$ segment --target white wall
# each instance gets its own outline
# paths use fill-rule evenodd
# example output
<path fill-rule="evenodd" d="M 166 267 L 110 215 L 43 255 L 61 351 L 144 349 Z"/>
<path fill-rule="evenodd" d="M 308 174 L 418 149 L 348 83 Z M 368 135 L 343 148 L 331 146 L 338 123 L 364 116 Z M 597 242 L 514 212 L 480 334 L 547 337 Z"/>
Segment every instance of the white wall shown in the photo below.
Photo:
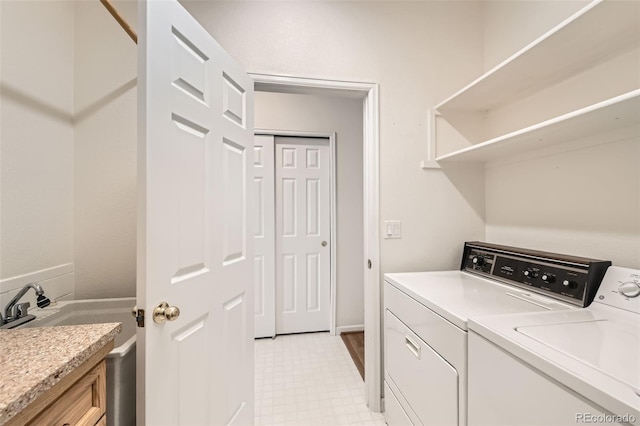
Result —
<path fill-rule="evenodd" d="M 4 1 L 0 3 L 1 19 L 2 100 L 1 109 L 1 171 L 0 306 L 23 285 L 32 281 L 41 282 L 49 298 L 70 297 L 82 298 L 129 296 L 135 294 L 136 198 L 136 47 L 99 2 L 51 1 Z M 120 11 L 135 22 L 136 2 L 116 2 Z"/>
<path fill-rule="evenodd" d="M 135 295 L 136 269 L 136 190 L 137 114 L 136 105 L 137 49 L 135 44 L 98 1 L 75 2 L 74 101 L 75 107 L 74 196 L 74 257 L 76 268 L 76 298 L 122 297 Z M 135 19 L 136 2 L 117 2 L 116 7 L 128 20 Z"/>
<path fill-rule="evenodd" d="M 484 2 L 484 14 L 483 18 L 484 28 L 484 60 L 485 70 L 489 70 L 573 14 L 592 1 L 590 0 L 534 0 L 500 1 L 491 0 Z"/>
<path fill-rule="evenodd" d="M 566 145 L 547 149 L 489 166 L 486 171 L 486 239 L 492 242 L 608 260 L 620 266 L 640 268 L 640 163 L 639 140 L 618 136 L 624 132 L 594 136 L 588 140 L 568 141 Z M 565 19 L 582 6 L 586 2 L 513 2 L 493 1 L 485 4 L 485 62 L 488 67 L 499 62 Z M 638 51 L 625 54 L 633 66 L 621 65 L 613 61 L 608 64 L 607 79 L 598 84 L 582 85 L 593 88 L 586 93 L 573 92 L 578 101 L 586 97 L 605 99 L 604 93 L 617 94 L 640 86 L 640 76 L 637 71 Z"/>
<path fill-rule="evenodd" d="M 494 167 L 489 167 L 486 172 L 487 239 L 493 242 L 613 261 L 617 265 L 640 269 L 640 151 L 640 143 L 637 139 L 597 145 L 587 148 L 573 149 L 557 153 L 544 152 L 535 156 Z"/>
<path fill-rule="evenodd" d="M 263 92 L 255 92 L 255 128 L 263 129 L 336 132 L 337 194 L 337 266 L 336 273 L 337 311 L 336 326 L 356 326 L 364 324 L 364 287 L 363 181 L 363 109 L 362 100 L 293 94 L 286 94 Z"/>
<path fill-rule="evenodd" d="M 40 281 L 50 298 L 58 298 L 73 292 L 73 42 L 73 2 L 38 2 L 1 1 L 0 5 L 1 23 L 0 44 L 1 60 L 0 139 L 1 143 L 0 188 L 0 305 L 3 306 L 18 288 L 31 281 Z M 31 293 L 32 307 L 36 300 Z"/>
<path fill-rule="evenodd" d="M 402 220 L 403 239 L 381 241 L 382 272 L 451 268 L 458 268 L 463 240 L 484 238 L 484 180 L 481 173 L 461 169 L 448 172 L 421 169 L 418 163 L 426 157 L 426 111 L 465 83 L 481 73 L 483 64 L 482 35 L 482 3 L 476 2 L 292 2 L 271 1 L 213 2 L 185 1 L 184 5 L 232 56 L 250 72 L 380 83 L 381 220 Z"/>

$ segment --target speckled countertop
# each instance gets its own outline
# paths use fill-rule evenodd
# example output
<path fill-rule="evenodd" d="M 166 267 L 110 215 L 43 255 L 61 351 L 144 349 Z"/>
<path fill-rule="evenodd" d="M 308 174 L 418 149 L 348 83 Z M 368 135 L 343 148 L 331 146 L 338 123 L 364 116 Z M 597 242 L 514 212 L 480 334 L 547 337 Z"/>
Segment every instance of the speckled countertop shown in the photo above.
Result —
<path fill-rule="evenodd" d="M 0 330 L 0 425 L 2 425 L 68 374 L 102 348 L 123 329 L 120 323 L 99 324 L 32 328 L 13 330 Z"/>

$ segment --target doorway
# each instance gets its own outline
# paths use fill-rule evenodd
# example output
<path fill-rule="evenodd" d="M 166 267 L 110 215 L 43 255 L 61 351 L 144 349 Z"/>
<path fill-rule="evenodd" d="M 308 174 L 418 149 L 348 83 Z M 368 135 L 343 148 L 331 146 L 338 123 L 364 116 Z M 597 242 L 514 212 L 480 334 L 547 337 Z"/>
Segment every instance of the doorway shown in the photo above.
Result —
<path fill-rule="evenodd" d="M 339 81 L 249 73 L 254 80 L 256 91 L 286 93 L 329 95 L 360 100 L 362 108 L 363 132 L 363 213 L 361 223 L 363 231 L 364 261 L 361 266 L 364 276 L 364 308 L 365 354 L 367 361 L 365 368 L 365 397 L 369 408 L 373 411 L 382 411 L 382 361 L 381 338 L 381 282 L 379 258 L 380 247 L 379 210 L 379 106 L 378 85 L 374 83 Z"/>

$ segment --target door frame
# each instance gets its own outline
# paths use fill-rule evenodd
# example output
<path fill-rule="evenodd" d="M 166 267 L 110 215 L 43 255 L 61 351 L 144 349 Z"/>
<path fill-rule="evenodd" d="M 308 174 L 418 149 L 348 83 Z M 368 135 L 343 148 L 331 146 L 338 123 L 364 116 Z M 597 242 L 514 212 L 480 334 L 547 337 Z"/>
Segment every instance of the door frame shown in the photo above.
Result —
<path fill-rule="evenodd" d="M 339 97 L 358 98 L 363 100 L 363 133 L 364 215 L 363 219 L 364 233 L 365 265 L 363 265 L 365 281 L 364 288 L 365 356 L 367 361 L 365 365 L 365 399 L 370 409 L 375 412 L 382 412 L 382 323 L 380 260 L 379 184 L 379 85 L 375 83 L 330 80 L 256 73 L 248 73 L 254 81 L 254 90 L 281 93 L 314 94 L 329 94 Z M 367 260 L 371 261 L 371 267 L 366 266 Z"/>
<path fill-rule="evenodd" d="M 337 170 L 335 161 L 336 157 L 336 132 L 320 132 L 306 131 L 284 130 L 254 129 L 254 135 L 261 135 L 274 136 L 274 147 L 275 145 L 275 137 L 293 137 L 316 138 L 329 139 L 329 144 L 330 168 L 329 172 L 330 176 L 330 240 L 329 244 L 330 252 L 330 323 L 329 327 L 330 335 L 335 335 L 336 323 L 336 282 L 337 266 L 336 247 L 337 237 L 336 233 L 337 213 L 336 203 L 337 199 Z"/>

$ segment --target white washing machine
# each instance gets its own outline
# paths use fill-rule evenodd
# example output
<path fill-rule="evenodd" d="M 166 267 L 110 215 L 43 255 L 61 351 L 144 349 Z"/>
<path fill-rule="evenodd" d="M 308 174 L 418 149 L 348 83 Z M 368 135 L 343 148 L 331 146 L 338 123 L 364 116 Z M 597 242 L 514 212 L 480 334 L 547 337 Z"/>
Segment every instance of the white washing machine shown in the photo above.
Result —
<path fill-rule="evenodd" d="M 384 287 L 385 417 L 389 425 L 467 425 L 467 322 L 470 317 L 501 314 L 567 310 L 584 306 L 590 302 L 610 262 L 560 255 L 477 242 L 465 243 L 460 270 L 450 271 L 386 274 Z"/>
<path fill-rule="evenodd" d="M 640 424 L 640 271 L 612 266 L 608 269 L 593 303 L 586 309 L 476 318 L 469 321 L 469 425 L 511 425 Z"/>

